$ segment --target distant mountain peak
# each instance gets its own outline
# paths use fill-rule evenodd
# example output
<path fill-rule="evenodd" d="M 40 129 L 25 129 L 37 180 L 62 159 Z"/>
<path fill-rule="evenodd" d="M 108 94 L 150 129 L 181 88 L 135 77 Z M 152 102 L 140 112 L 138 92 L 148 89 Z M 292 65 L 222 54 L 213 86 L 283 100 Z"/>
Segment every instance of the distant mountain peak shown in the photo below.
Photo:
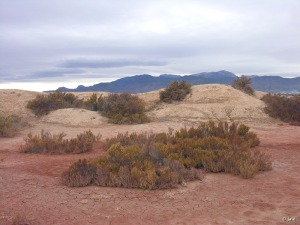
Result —
<path fill-rule="evenodd" d="M 192 76 L 200 76 L 210 78 L 208 77 L 213 78 L 225 78 L 223 77 L 232 78 L 236 78 L 236 75 L 234 73 L 224 70 L 220 70 L 222 71 L 212 72 L 203 72 L 196 74 L 192 74 Z"/>
<path fill-rule="evenodd" d="M 74 89 L 70 89 L 63 87 L 58 88 L 57 91 L 70 92 L 92 92 L 103 91 L 107 92 L 130 93 L 142 93 L 156 90 L 167 87 L 172 81 L 177 80 L 183 80 L 194 85 L 207 84 L 222 84 L 231 85 L 232 83 L 237 77 L 235 74 L 225 70 L 214 72 L 205 72 L 189 75 L 182 76 L 178 75 L 168 74 L 163 74 L 159 76 L 152 76 L 148 74 L 137 75 L 126 77 L 121 78 L 117 80 L 107 83 L 100 83 L 90 86 L 86 86 L 80 85 Z M 284 78 L 277 76 L 251 76 L 252 80 L 252 85 L 254 89 L 267 92 L 300 93 L 300 77 L 296 78 Z"/>

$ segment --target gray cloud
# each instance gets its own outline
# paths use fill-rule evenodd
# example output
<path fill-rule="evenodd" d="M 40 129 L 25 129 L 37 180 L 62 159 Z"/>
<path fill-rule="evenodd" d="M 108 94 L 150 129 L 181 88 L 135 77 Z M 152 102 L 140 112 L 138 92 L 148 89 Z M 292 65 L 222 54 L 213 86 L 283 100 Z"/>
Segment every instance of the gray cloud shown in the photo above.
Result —
<path fill-rule="evenodd" d="M 96 1 L 92 0 L 39 1 L 33 0 L 0 0 L 0 81 L 44 80 L 49 79 L 77 79 L 77 77 L 92 78 L 96 77 L 101 78 L 118 77 L 140 73 L 148 73 L 153 74 L 168 73 L 185 74 L 226 69 L 238 73 L 289 73 L 300 74 L 300 28 L 299 0 L 242 0 L 212 0 L 208 1 L 186 0 L 145 1 L 131 0 L 126 1 L 116 0 L 107 1 L 103 0 Z M 67 74 L 61 69 L 81 69 L 85 70 Z"/>

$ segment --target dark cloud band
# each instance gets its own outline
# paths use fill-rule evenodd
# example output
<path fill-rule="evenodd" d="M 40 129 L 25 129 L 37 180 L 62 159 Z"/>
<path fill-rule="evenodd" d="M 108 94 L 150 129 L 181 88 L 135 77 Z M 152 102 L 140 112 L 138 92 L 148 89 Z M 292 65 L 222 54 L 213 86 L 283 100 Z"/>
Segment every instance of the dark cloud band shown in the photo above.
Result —
<path fill-rule="evenodd" d="M 59 67 L 68 68 L 114 68 L 130 66 L 163 66 L 167 65 L 167 62 L 161 61 L 156 61 L 130 60 L 100 60 L 80 59 L 74 59 L 70 60 L 67 60 L 59 65 L 61 66 Z"/>

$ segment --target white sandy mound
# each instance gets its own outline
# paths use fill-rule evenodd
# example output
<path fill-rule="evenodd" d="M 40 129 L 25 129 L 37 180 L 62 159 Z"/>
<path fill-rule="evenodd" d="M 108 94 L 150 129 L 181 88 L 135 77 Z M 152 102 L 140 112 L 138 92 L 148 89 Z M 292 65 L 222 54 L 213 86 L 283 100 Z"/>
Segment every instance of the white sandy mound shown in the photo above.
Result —
<path fill-rule="evenodd" d="M 67 109 L 61 109 L 50 112 L 48 115 L 41 117 L 41 122 L 52 123 L 63 124 L 61 125 L 72 126 L 93 127 L 97 127 L 102 124 L 107 122 L 107 119 L 101 116 L 98 112 L 81 109 L 73 108 L 69 108 Z"/>
<path fill-rule="evenodd" d="M 0 90 L 0 115 L 10 115 L 14 114 L 20 116 L 24 118 L 32 117 L 34 116 L 29 109 L 26 108 L 27 102 L 30 100 L 34 99 L 37 95 L 42 93 L 36 92 L 27 91 L 19 90 L 15 90 L 11 89 L 9 90 L 4 89 Z"/>
<path fill-rule="evenodd" d="M 237 120 L 241 120 L 262 121 L 270 119 L 264 112 L 263 109 L 265 105 L 257 96 L 250 96 L 229 86 L 217 84 L 211 84 L 209 85 L 198 85 L 192 87 L 192 92 L 183 102 L 174 102 L 171 104 L 161 103 L 150 112 L 148 115 L 159 120 L 184 121 L 201 121 L 211 119 L 227 119 L 231 118 Z M 157 95 L 157 101 L 158 99 L 158 93 Z M 148 99 L 151 99 L 150 95 Z"/>

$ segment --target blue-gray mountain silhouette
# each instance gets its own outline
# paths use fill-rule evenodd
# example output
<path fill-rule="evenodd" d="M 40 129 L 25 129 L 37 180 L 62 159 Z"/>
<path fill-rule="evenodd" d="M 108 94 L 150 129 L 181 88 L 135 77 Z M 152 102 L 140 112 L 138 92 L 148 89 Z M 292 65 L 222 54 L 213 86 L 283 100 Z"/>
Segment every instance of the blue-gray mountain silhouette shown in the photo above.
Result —
<path fill-rule="evenodd" d="M 100 83 L 90 86 L 86 86 L 80 85 L 74 89 L 70 89 L 63 87 L 57 89 L 57 91 L 72 92 L 93 92 L 100 91 L 120 93 L 142 93 L 156 90 L 167 87 L 171 82 L 175 80 L 179 81 L 184 80 L 194 85 L 207 84 L 223 84 L 230 85 L 237 77 L 236 75 L 230 72 L 226 71 L 220 71 L 216 72 L 204 72 L 196 74 L 182 76 L 170 74 L 163 74 L 159 76 L 153 76 L 146 74 L 142 75 L 138 75 L 127 77 L 122 78 L 108 83 Z M 278 76 L 251 76 L 252 80 L 252 87 L 256 90 L 267 92 L 294 93 L 300 93 L 300 77 L 292 78 L 285 78 Z"/>

